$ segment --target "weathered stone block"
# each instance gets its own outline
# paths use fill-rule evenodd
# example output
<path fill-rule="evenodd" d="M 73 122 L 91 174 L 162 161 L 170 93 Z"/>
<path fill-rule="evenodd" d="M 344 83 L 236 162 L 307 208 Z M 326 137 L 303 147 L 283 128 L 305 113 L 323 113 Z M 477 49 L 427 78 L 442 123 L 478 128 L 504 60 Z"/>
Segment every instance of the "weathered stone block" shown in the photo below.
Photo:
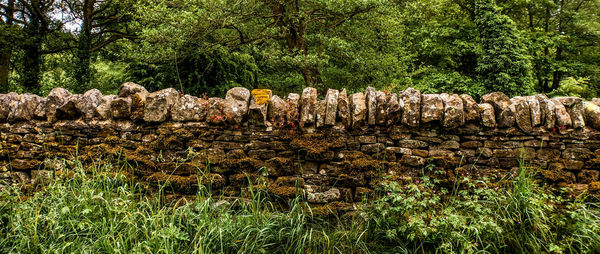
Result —
<path fill-rule="evenodd" d="M 483 103 L 488 103 L 493 106 L 495 110 L 496 122 L 497 126 L 502 128 L 507 127 L 511 127 L 514 125 L 515 121 L 514 109 L 511 105 L 510 98 L 501 92 L 494 92 L 489 94 L 483 95 L 481 99 Z"/>
<path fill-rule="evenodd" d="M 317 99 L 317 89 L 310 87 L 308 87 L 303 90 L 301 99 L 301 103 L 300 126 L 303 127 L 309 127 L 310 125 L 315 123 L 315 114 Z"/>
<path fill-rule="evenodd" d="M 339 91 L 334 89 L 328 89 L 327 94 L 325 99 L 326 103 L 325 121 L 325 125 L 335 125 L 337 116 L 339 96 Z"/>
<path fill-rule="evenodd" d="M 454 94 L 448 94 L 442 93 L 444 94 L 439 95 L 444 103 L 444 109 L 443 126 L 450 128 L 456 128 L 465 124 L 464 109 L 462 99 L 458 95 Z"/>
<path fill-rule="evenodd" d="M 424 123 L 428 123 L 434 121 L 440 121 L 443 119 L 444 109 L 444 103 L 440 95 L 436 94 L 422 94 L 421 113 L 421 121 Z"/>
<path fill-rule="evenodd" d="M 144 108 L 144 115 L 143 120 L 147 122 L 163 122 L 169 119 L 170 115 L 171 108 L 179 98 L 180 95 L 178 91 L 172 88 L 168 88 L 163 90 L 151 93 L 146 97 L 146 102 Z"/>
<path fill-rule="evenodd" d="M 350 98 L 351 106 L 351 110 L 352 126 L 353 128 L 362 125 L 365 120 L 367 116 L 367 112 L 366 99 L 363 93 L 355 93 L 357 94 L 352 94 Z"/>
<path fill-rule="evenodd" d="M 420 123 L 421 95 L 420 91 L 412 88 L 408 88 L 399 95 L 401 101 L 403 106 L 402 123 L 411 127 L 418 127 Z"/>

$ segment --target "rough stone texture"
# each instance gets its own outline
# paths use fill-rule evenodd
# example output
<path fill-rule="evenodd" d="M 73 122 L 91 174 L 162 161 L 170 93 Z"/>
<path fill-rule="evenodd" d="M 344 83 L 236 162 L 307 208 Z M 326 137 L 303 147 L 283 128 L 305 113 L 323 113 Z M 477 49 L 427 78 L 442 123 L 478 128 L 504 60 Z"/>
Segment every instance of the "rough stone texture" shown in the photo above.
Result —
<path fill-rule="evenodd" d="M 16 93 L 12 92 L 8 94 L 0 94 L 0 122 L 6 122 L 11 111 L 11 103 L 12 105 L 14 100 L 15 101 L 19 100 L 19 95 Z"/>
<path fill-rule="evenodd" d="M 316 106 L 315 111 L 316 127 L 319 128 L 324 126 L 325 124 L 326 111 L 327 101 L 325 100 L 318 100 Z"/>
<path fill-rule="evenodd" d="M 420 91 L 412 88 L 408 88 L 399 95 L 400 99 L 402 102 L 401 104 L 403 105 L 402 124 L 412 127 L 418 127 L 420 120 L 421 99 L 421 95 Z"/>
<path fill-rule="evenodd" d="M 585 123 L 590 127 L 596 129 L 600 129 L 600 106 L 597 105 L 591 102 L 585 102 L 584 105 L 584 109 Z"/>
<path fill-rule="evenodd" d="M 569 128 L 572 126 L 572 122 L 571 118 L 563 104 L 558 100 L 554 99 L 550 99 L 554 105 L 555 111 L 556 123 L 557 127 L 562 128 Z"/>
<path fill-rule="evenodd" d="M 572 124 L 573 128 L 583 128 L 585 125 L 583 113 L 583 103 L 581 98 L 575 97 L 556 97 L 554 99 L 562 103 L 565 107 L 571 119 Z"/>
<path fill-rule="evenodd" d="M 97 89 L 93 89 L 86 92 L 81 96 L 79 96 L 76 102 L 76 108 L 85 119 L 92 119 L 96 117 L 96 112 L 95 110 L 101 102 L 103 98 L 102 93 Z"/>
<path fill-rule="evenodd" d="M 131 111 L 131 99 L 127 97 L 118 97 L 113 99 L 110 103 L 110 116 L 114 119 L 128 119 L 130 115 Z"/>
<path fill-rule="evenodd" d="M 171 119 L 174 121 L 186 122 L 187 121 L 203 121 L 206 117 L 208 105 L 208 101 L 204 99 L 189 95 L 184 95 L 172 105 L 171 112 Z"/>
<path fill-rule="evenodd" d="M 386 110 L 387 112 L 388 99 L 390 99 L 389 95 L 382 91 L 377 91 L 376 94 L 376 98 L 377 104 L 375 114 L 375 120 L 376 124 L 381 125 L 385 125 L 386 123 Z"/>
<path fill-rule="evenodd" d="M 113 100 L 117 98 L 117 96 L 115 95 L 104 95 L 95 110 L 96 112 L 95 116 L 96 115 L 102 120 L 107 120 L 111 119 L 111 104 Z"/>
<path fill-rule="evenodd" d="M 47 98 L 45 105 L 45 110 L 47 118 L 49 122 L 54 122 L 57 120 L 56 115 L 56 109 L 61 106 L 68 100 L 71 95 L 71 93 L 65 89 L 63 88 L 55 88 L 51 90 L 51 91 L 46 98 Z"/>
<path fill-rule="evenodd" d="M 546 95 L 542 94 L 537 94 L 539 95 L 535 95 L 535 96 L 538 101 L 540 105 L 541 111 L 541 121 L 544 127 L 548 129 L 553 129 L 556 125 L 556 107 L 553 101 L 549 99 Z"/>
<path fill-rule="evenodd" d="M 365 94 L 366 98 L 367 114 L 367 123 L 370 125 L 374 125 L 376 122 L 377 99 L 377 91 L 372 87 L 367 87 Z"/>
<path fill-rule="evenodd" d="M 146 102 L 144 108 L 144 115 L 143 119 L 147 122 L 162 122 L 167 120 L 170 116 L 170 112 L 171 108 L 179 99 L 180 95 L 178 91 L 172 88 L 168 88 L 163 90 L 151 93 L 146 97 Z"/>
<path fill-rule="evenodd" d="M 399 103 L 399 101 L 398 97 L 396 93 L 392 93 L 389 98 L 387 104 L 386 114 L 387 122 L 388 125 L 395 125 L 400 123 L 402 118 L 402 110 L 403 106 Z"/>
<path fill-rule="evenodd" d="M 37 114 L 39 113 L 38 108 L 42 102 L 42 98 L 36 95 L 32 94 L 23 94 L 19 95 L 11 101 L 8 105 L 9 110 L 8 119 L 9 122 L 22 121 L 28 121 L 34 118 L 40 118 Z"/>
<path fill-rule="evenodd" d="M 150 93 L 147 92 L 143 90 L 139 92 L 137 92 L 128 96 L 131 100 L 131 119 L 135 121 L 143 121 L 144 115 L 144 111 L 146 103 L 146 99 Z"/>
<path fill-rule="evenodd" d="M 440 97 L 444 104 L 443 127 L 454 128 L 461 126 L 465 124 L 465 119 L 463 103 L 461 98 L 456 94 L 441 94 Z"/>
<path fill-rule="evenodd" d="M 214 97 L 212 97 L 208 99 L 208 108 L 206 118 L 206 120 L 208 123 L 217 125 L 225 123 L 227 121 L 226 116 L 223 110 L 225 106 L 225 99 Z"/>
<path fill-rule="evenodd" d="M 351 110 L 352 126 L 353 128 L 362 125 L 366 118 L 367 114 L 367 109 L 365 97 L 363 93 L 356 93 L 351 95 L 350 99 L 351 105 Z"/>
<path fill-rule="evenodd" d="M 326 99 L 325 97 L 326 103 L 325 124 L 326 125 L 335 125 L 337 116 L 339 99 L 339 91 L 334 89 L 329 89 L 327 92 Z"/>
<path fill-rule="evenodd" d="M 443 119 L 444 111 L 444 103 L 440 95 L 436 94 L 422 94 L 421 113 L 421 119 L 422 123 L 428 123 L 434 121 L 440 121 Z"/>
<path fill-rule="evenodd" d="M 526 97 L 525 97 L 529 106 L 530 111 L 530 115 L 532 127 L 536 127 L 541 125 L 543 120 L 542 115 L 542 111 L 539 100 L 534 96 L 528 96 Z"/>
<path fill-rule="evenodd" d="M 286 122 L 288 125 L 292 125 L 293 128 L 299 121 L 300 115 L 300 95 L 296 93 L 289 93 L 286 99 Z"/>
<path fill-rule="evenodd" d="M 127 83 L 123 83 L 119 89 L 118 94 L 119 97 L 128 97 L 132 95 L 140 92 L 143 93 L 148 93 L 148 92 L 143 86 L 136 84 L 132 82 L 125 82 Z"/>
<path fill-rule="evenodd" d="M 315 112 L 317 100 L 317 89 L 310 87 L 308 87 L 303 90 L 301 98 L 300 127 L 308 126 L 315 123 Z"/>
<path fill-rule="evenodd" d="M 268 89 L 254 89 L 251 93 L 250 105 L 248 109 L 248 115 L 249 123 L 255 125 L 264 125 L 267 118 L 268 106 L 271 100 L 272 96 L 272 91 Z"/>
<path fill-rule="evenodd" d="M 350 101 L 348 98 L 347 94 L 346 89 L 344 89 L 339 93 L 338 100 L 338 109 L 337 116 L 338 120 L 344 127 L 349 128 L 351 127 L 352 120 L 351 116 L 350 105 Z"/>
<path fill-rule="evenodd" d="M 268 120 L 276 126 L 283 126 L 285 125 L 286 113 L 286 102 L 278 96 L 277 95 L 273 95 L 269 104 L 268 111 Z"/>
<path fill-rule="evenodd" d="M 476 101 L 469 95 L 465 94 L 461 94 L 460 96 L 461 100 L 462 98 L 465 115 L 465 121 L 470 122 L 476 122 L 480 120 L 480 109 Z"/>
<path fill-rule="evenodd" d="M 494 109 L 492 105 L 488 103 L 477 104 L 481 113 L 481 117 L 482 125 L 489 128 L 495 128 L 496 126 L 495 116 Z"/>
<path fill-rule="evenodd" d="M 414 127 L 400 123 L 404 101 L 393 94 L 385 94 L 385 101 L 376 99 L 376 125 L 367 125 L 367 100 L 362 92 L 345 99 L 345 90 L 337 95 L 336 120 L 334 125 L 326 124 L 328 100 L 313 101 L 313 124 L 320 128 L 297 128 L 298 108 L 302 108 L 299 96 L 293 94 L 284 99 L 274 96 L 255 98 L 255 104 L 266 102 L 269 121 L 280 122 L 284 115 L 286 124 L 282 126 L 265 122 L 266 126 L 250 124 L 248 117 L 239 124 L 227 120 L 225 99 L 210 98 L 205 110 L 185 106 L 183 110 L 174 106 L 203 99 L 179 95 L 168 111 L 171 117 L 162 122 L 139 121 L 132 112 L 136 96 L 145 92 L 139 91 L 120 98 L 114 95 L 102 96 L 89 120 L 79 103 L 86 96 L 54 93 L 53 101 L 63 101 L 55 109 L 55 122 L 39 116 L 26 121 L 18 120 L 0 124 L 0 170 L 0 178 L 24 184 L 38 183 L 36 177 L 64 169 L 65 163 L 52 163 L 48 158 L 78 159 L 87 164 L 104 163 L 108 160 L 127 161 L 133 169 L 135 179 L 149 183 L 149 188 L 169 182 L 165 191 L 188 194 L 197 192 L 199 182 L 211 187 L 221 196 L 239 196 L 248 193 L 248 181 L 263 186 L 267 192 L 284 200 L 294 198 L 297 193 L 305 193 L 310 204 L 337 207 L 341 204 L 346 207 L 372 193 L 383 179 L 396 179 L 407 185 L 416 180 L 426 166 L 435 164 L 435 172 L 441 172 L 440 185 L 452 185 L 466 171 L 476 178 L 485 177 L 494 180 L 504 179 L 518 167 L 520 159 L 540 171 L 536 178 L 556 188 L 575 183 L 581 191 L 597 189 L 600 172 L 600 107 L 597 100 L 583 103 L 584 128 L 571 128 L 571 122 L 577 111 L 572 109 L 579 103 L 577 99 L 549 99 L 544 96 L 514 98 L 508 107 L 518 123 L 510 127 L 497 127 L 494 106 L 488 103 L 477 104 L 478 118 L 466 124 L 468 99 L 457 95 L 441 94 L 443 118 L 431 117 L 427 108 L 432 100 L 439 104 L 434 95 L 420 95 L 419 121 L 425 124 Z M 31 109 L 48 109 L 47 105 L 18 104 L 32 95 L 0 94 L 0 114 L 8 115 L 19 107 L 31 117 Z M 386 105 L 385 127 L 380 125 L 377 116 L 381 105 Z M 210 173 L 199 173 L 203 168 L 210 168 Z M 523 125 L 528 115 L 531 126 Z M 40 97 L 39 102 L 51 100 Z M 264 122 L 262 112 L 258 120 Z M 26 115 L 12 119 L 26 119 Z"/>
<path fill-rule="evenodd" d="M 524 97 L 515 97 L 511 99 L 511 101 L 515 108 L 515 116 L 516 122 L 518 127 L 525 132 L 530 133 L 533 129 L 530 108 L 527 99 Z"/>
<path fill-rule="evenodd" d="M 244 121 L 248 111 L 250 100 L 251 94 L 249 90 L 245 88 L 241 87 L 236 87 L 231 89 L 226 93 L 225 100 L 225 106 L 223 109 L 224 114 L 226 115 L 229 122 L 233 124 L 240 124 Z"/>
<path fill-rule="evenodd" d="M 495 112 L 497 126 L 502 128 L 507 127 L 512 127 L 515 122 L 515 113 L 513 107 L 511 107 L 511 103 L 510 98 L 501 92 L 492 92 L 494 93 L 487 94 L 482 96 L 482 102 L 491 104 L 494 108 Z"/>

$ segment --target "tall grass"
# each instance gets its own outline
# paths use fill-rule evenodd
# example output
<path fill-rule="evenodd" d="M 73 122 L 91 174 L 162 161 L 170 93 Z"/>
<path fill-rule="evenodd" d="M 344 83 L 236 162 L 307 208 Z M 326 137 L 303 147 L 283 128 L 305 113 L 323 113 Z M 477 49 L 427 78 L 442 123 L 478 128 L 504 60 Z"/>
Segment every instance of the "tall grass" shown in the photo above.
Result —
<path fill-rule="evenodd" d="M 0 192 L 0 253 L 62 253 L 66 252 L 103 253 L 303 253 L 329 252 L 333 253 L 368 252 L 360 242 L 355 242 L 355 231 L 328 225 L 327 221 L 315 218 L 297 201 L 292 201 L 291 210 L 284 212 L 276 211 L 264 197 L 257 192 L 248 203 L 237 200 L 229 202 L 213 198 L 204 190 L 200 191 L 194 201 L 188 202 L 179 199 L 177 206 L 165 206 L 157 193 L 146 193 L 142 186 L 128 180 L 125 174 L 110 173 L 111 165 L 106 165 L 92 169 L 92 174 L 86 174 L 81 165 L 75 168 L 76 172 L 72 177 L 55 180 L 31 197 L 22 196 L 17 189 L 8 189 Z"/>
<path fill-rule="evenodd" d="M 112 164 L 86 165 L 77 162 L 68 164 L 71 168 L 30 196 L 24 195 L 18 187 L 0 190 L 0 253 L 266 253 L 600 253 L 600 219 L 598 206 L 585 200 L 566 201 L 538 186 L 535 180 L 535 171 L 524 165 L 508 187 L 500 188 L 493 183 L 462 177 L 457 189 L 447 190 L 425 174 L 416 181 L 403 184 L 393 181 L 381 186 L 379 198 L 363 204 L 356 212 L 332 219 L 313 216 L 310 208 L 299 199 L 290 201 L 288 210 L 282 211 L 262 188 L 250 188 L 251 196 L 249 200 L 214 197 L 209 189 L 202 186 L 194 198 L 165 202 L 164 191 L 150 191 L 124 173 L 114 172 Z"/>

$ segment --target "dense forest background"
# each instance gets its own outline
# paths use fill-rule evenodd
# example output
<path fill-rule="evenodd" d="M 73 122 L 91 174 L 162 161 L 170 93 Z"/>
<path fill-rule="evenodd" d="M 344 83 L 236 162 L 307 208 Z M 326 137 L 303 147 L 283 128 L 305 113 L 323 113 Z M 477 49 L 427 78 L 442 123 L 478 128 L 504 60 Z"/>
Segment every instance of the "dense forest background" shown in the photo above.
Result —
<path fill-rule="evenodd" d="M 114 93 L 123 81 L 134 81 L 152 90 L 173 87 L 193 95 L 222 96 L 229 87 L 269 88 L 280 94 L 312 86 L 318 88 L 321 94 L 326 88 L 348 88 L 350 92 L 362 90 L 367 86 L 396 91 L 410 86 L 426 92 L 468 93 L 476 97 L 491 91 L 502 91 L 512 96 L 539 93 L 593 97 L 600 93 L 600 0 L 453 0 L 0 0 L 0 92 L 29 92 L 45 95 L 52 87 L 63 86 L 77 93 L 95 87 L 106 93 Z"/>

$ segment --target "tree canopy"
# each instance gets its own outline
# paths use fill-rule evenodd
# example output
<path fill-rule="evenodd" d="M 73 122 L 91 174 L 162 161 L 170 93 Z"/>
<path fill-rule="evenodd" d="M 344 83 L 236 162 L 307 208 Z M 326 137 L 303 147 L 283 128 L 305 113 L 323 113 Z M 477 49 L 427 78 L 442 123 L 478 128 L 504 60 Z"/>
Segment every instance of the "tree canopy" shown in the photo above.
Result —
<path fill-rule="evenodd" d="M 0 86 L 3 92 L 11 91 L 45 93 L 55 86 L 63 86 L 77 92 L 96 87 L 105 92 L 113 92 L 124 81 L 138 82 L 152 90 L 173 87 L 192 94 L 221 95 L 230 87 L 269 88 L 281 94 L 311 85 L 323 93 L 326 88 L 347 88 L 350 92 L 362 90 L 367 86 L 396 90 L 412 87 L 428 92 L 468 93 L 477 97 L 490 91 L 502 91 L 509 95 L 522 95 L 542 92 L 554 95 L 576 95 L 594 98 L 600 90 L 600 0 L 413 0 L 118 0 L 0 0 Z"/>

